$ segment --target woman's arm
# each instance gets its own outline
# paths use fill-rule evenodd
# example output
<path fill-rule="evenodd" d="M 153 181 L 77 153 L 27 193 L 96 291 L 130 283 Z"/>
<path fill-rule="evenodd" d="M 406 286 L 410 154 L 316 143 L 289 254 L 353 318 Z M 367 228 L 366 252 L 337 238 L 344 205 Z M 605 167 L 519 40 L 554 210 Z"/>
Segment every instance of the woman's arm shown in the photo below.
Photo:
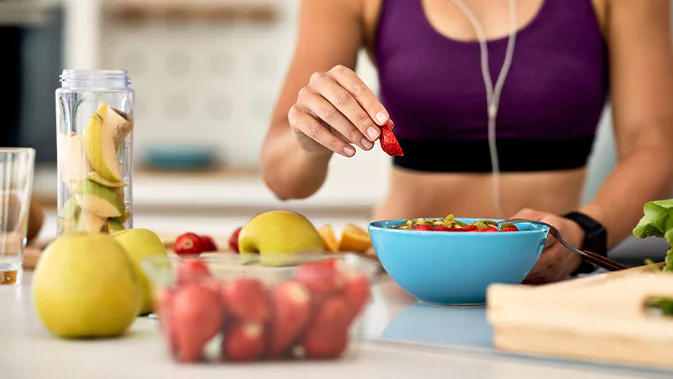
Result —
<path fill-rule="evenodd" d="M 263 144 L 261 154 L 262 177 L 269 188 L 281 199 L 307 198 L 318 191 L 326 179 L 328 166 L 332 153 L 311 140 L 315 147 L 301 148 L 288 120 L 288 113 L 297 100 L 300 90 L 305 87 L 314 73 L 328 71 L 339 64 L 354 69 L 362 41 L 361 0 L 302 0 L 300 10 L 296 49 L 272 117 L 271 124 Z"/>
<path fill-rule="evenodd" d="M 614 127 L 619 161 L 602 185 L 595 198 L 581 210 L 602 223 L 608 231 L 608 245 L 612 248 L 630 234 L 642 215 L 644 204 L 648 201 L 670 197 L 673 183 L 673 53 L 671 37 L 669 0 L 611 0 L 608 4 L 607 16 L 608 20 L 606 37 L 608 42 L 611 78 L 610 82 Z"/>

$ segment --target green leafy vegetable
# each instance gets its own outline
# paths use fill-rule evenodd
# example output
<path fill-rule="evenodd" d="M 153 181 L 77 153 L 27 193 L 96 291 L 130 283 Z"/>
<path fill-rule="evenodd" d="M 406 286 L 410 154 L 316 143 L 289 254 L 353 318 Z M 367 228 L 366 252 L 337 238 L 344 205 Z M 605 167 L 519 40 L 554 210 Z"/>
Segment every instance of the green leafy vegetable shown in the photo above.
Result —
<path fill-rule="evenodd" d="M 648 202 L 644 205 L 644 215 L 636 226 L 633 231 L 634 236 L 642 239 L 652 237 L 665 238 L 669 246 L 673 246 L 673 199 Z M 662 271 L 673 272 L 673 248 L 671 248 L 666 252 L 665 265 Z"/>
<path fill-rule="evenodd" d="M 665 298 L 655 298 L 650 301 L 650 306 L 660 310 L 663 316 L 673 316 L 673 299 Z"/>

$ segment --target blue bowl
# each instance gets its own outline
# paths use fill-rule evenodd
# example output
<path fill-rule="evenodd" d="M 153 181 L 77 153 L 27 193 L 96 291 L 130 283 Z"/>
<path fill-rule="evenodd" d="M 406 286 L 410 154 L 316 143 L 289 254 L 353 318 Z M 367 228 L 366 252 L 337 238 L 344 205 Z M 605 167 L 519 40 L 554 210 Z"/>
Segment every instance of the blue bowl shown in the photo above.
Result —
<path fill-rule="evenodd" d="M 398 285 L 422 302 L 434 304 L 451 305 L 483 304 L 486 300 L 487 287 L 494 283 L 520 284 L 531 271 L 542 253 L 548 234 L 548 227 L 533 223 L 517 224 L 518 232 L 487 233 L 463 232 L 442 232 L 393 229 L 392 227 L 404 223 L 405 219 L 371 222 L 368 228 L 373 247 L 385 270 Z M 480 219 L 458 218 L 458 220 L 469 224 Z"/>

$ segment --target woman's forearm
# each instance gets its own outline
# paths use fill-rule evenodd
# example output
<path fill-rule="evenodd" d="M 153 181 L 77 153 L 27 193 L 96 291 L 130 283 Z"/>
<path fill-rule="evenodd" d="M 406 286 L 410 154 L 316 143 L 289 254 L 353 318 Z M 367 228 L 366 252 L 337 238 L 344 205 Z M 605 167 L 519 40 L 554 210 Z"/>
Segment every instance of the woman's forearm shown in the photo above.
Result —
<path fill-rule="evenodd" d="M 326 180 L 329 162 L 332 156 L 331 152 L 321 153 L 308 152 L 300 147 L 288 126 L 286 131 L 270 134 L 263 144 L 261 156 L 261 172 L 263 180 L 280 200 L 303 199 L 310 197 L 318 191 Z"/>
<path fill-rule="evenodd" d="M 611 248 L 618 244 L 631 233 L 638 221 L 642 217 L 644 204 L 650 201 L 670 197 L 673 183 L 673 163 L 671 159 L 671 152 L 667 152 L 663 146 L 646 149 L 641 149 L 620 161 L 614 168 L 600 188 L 595 198 L 582 208 L 583 212 L 600 222 L 607 229 L 608 245 Z"/>

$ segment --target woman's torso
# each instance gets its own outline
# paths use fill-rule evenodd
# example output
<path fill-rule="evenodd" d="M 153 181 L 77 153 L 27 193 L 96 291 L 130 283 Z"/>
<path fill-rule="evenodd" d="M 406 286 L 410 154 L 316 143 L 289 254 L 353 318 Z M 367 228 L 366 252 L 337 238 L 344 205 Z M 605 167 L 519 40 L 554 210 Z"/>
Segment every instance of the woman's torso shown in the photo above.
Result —
<path fill-rule="evenodd" d="M 607 92 L 606 60 L 602 37 L 604 0 L 517 0 L 517 39 L 511 68 L 503 89 L 497 123 L 498 149 L 503 172 L 500 179 L 502 207 L 506 215 L 497 215 L 492 203 L 490 165 L 488 156 L 486 98 L 479 62 L 479 47 L 474 29 L 465 16 L 448 0 L 363 0 L 368 50 L 379 70 L 382 100 L 396 124 L 396 134 L 409 153 L 403 158 L 397 158 L 393 167 L 388 196 L 374 211 L 373 219 L 405 217 L 437 216 L 447 213 L 478 217 L 506 216 L 526 207 L 557 213 L 575 208 L 579 205 L 585 174 L 585 163 L 590 151 Z M 495 84 L 504 59 L 509 28 L 508 1 L 463 0 L 473 11 L 483 25 L 488 43 L 490 73 Z M 535 154 L 528 164 L 522 164 L 521 153 Z"/>

